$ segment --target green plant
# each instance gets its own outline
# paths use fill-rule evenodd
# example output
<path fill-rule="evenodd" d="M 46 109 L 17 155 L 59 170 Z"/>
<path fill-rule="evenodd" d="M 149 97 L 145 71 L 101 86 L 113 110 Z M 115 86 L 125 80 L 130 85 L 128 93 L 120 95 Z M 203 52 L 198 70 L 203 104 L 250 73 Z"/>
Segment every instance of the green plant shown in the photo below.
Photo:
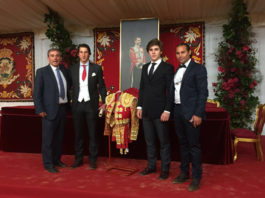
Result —
<path fill-rule="evenodd" d="M 255 56 L 255 52 L 251 46 L 252 42 L 251 37 L 252 37 L 251 26 L 248 16 L 247 7 L 243 0 L 234 0 L 233 5 L 228 24 L 223 26 L 223 41 L 219 42 L 218 51 L 216 55 L 216 59 L 219 65 L 218 70 L 217 82 L 213 83 L 214 91 L 216 98 L 225 109 L 230 113 L 231 121 L 231 127 L 234 128 L 248 127 L 251 122 L 252 124 L 252 116 L 258 103 L 258 98 L 254 94 L 257 85 L 259 81 L 256 76 L 257 70 L 255 67 L 257 60 Z"/>
<path fill-rule="evenodd" d="M 50 39 L 52 43 L 51 47 L 59 49 L 62 55 L 62 64 L 63 64 L 67 67 L 77 61 L 77 57 L 76 55 L 77 51 L 76 46 L 72 41 L 71 36 L 67 29 L 65 28 L 63 20 L 58 14 L 58 13 L 49 8 L 48 7 L 49 13 L 44 15 L 44 24 L 45 22 L 48 26 L 47 31 L 46 29 L 45 35 Z"/>

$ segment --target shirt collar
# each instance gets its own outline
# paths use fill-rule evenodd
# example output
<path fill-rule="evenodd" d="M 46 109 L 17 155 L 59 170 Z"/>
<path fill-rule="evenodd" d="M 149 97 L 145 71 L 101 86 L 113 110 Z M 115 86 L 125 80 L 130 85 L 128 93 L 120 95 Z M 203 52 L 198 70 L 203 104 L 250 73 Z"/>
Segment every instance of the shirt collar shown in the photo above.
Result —
<path fill-rule="evenodd" d="M 157 63 L 156 64 L 155 66 L 159 65 L 162 61 L 161 57 L 160 59 L 159 59 L 154 62 L 151 61 L 151 65 L 153 63 Z"/>
<path fill-rule="evenodd" d="M 56 67 L 50 64 L 51 68 L 55 71 L 58 67 L 59 70 L 59 66 L 57 67 Z"/>
<path fill-rule="evenodd" d="M 89 61 L 88 61 L 84 64 L 80 62 L 80 66 L 84 65 L 89 66 Z"/>
<path fill-rule="evenodd" d="M 186 66 L 186 69 L 189 65 L 191 61 L 191 57 L 186 63 L 183 64 Z"/>

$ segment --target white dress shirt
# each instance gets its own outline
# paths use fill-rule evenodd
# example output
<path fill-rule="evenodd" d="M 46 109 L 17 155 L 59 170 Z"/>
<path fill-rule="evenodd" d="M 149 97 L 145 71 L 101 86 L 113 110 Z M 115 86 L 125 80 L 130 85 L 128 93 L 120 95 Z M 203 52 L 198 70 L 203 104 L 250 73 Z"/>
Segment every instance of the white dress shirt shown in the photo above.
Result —
<path fill-rule="evenodd" d="M 62 72 L 59 70 L 63 83 L 64 87 L 65 94 L 65 98 L 63 100 L 60 96 L 59 99 L 59 104 L 63 104 L 68 102 L 67 95 L 67 83 L 65 78 Z M 55 76 L 57 82 L 57 86 L 60 94 L 60 87 L 59 80 L 57 75 L 57 71 L 55 70 L 59 67 L 57 67 L 50 65 Z"/>
<path fill-rule="evenodd" d="M 184 68 L 179 68 L 177 72 L 174 77 L 175 95 L 175 104 L 181 104 L 180 94 L 180 90 L 183 77 L 188 66 L 191 60 L 190 58 L 184 65 L 186 66 L 186 68 L 182 67 Z"/>
<path fill-rule="evenodd" d="M 78 101 L 81 102 L 84 100 L 86 102 L 90 100 L 90 98 L 88 86 L 88 82 L 89 68 L 89 62 L 88 62 L 85 64 L 84 64 L 80 62 L 79 77 L 79 94 Z M 83 71 L 84 70 L 83 65 L 86 65 L 86 77 L 84 81 L 83 81 L 82 77 Z"/>

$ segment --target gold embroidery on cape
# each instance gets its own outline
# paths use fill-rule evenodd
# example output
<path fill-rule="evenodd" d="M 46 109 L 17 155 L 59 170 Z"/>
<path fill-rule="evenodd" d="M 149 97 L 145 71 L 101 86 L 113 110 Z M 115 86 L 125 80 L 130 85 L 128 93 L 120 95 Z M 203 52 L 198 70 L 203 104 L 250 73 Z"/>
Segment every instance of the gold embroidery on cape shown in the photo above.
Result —
<path fill-rule="evenodd" d="M 128 144 L 133 140 L 137 140 L 139 125 L 139 121 L 136 114 L 137 98 L 130 94 L 117 92 L 118 93 L 111 94 L 106 97 L 106 102 L 107 106 L 106 110 L 105 125 L 104 135 L 112 135 L 112 140 L 116 142 L 116 146 L 120 151 L 121 154 L 129 152 Z M 120 94 L 118 98 L 116 98 L 116 94 Z M 124 153 L 123 151 L 124 148 Z"/>

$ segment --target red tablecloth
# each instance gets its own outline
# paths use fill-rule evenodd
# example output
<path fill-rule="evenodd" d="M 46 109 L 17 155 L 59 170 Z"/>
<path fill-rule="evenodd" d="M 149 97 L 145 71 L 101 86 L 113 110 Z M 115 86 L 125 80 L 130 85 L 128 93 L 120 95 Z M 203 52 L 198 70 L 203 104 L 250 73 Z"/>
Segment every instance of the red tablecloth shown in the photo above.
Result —
<path fill-rule="evenodd" d="M 26 152 L 37 153 L 41 152 L 41 119 L 35 114 L 33 106 L 21 106 L 17 107 L 6 107 L 2 108 L 2 148 L 4 151 L 17 152 Z M 208 107 L 206 110 L 207 119 L 203 122 L 201 130 L 201 139 L 202 159 L 204 163 L 223 164 L 228 164 L 233 162 L 232 157 L 232 146 L 230 129 L 229 124 L 229 114 L 222 108 Z M 127 157 L 131 158 L 146 159 L 146 149 L 141 122 L 140 125 L 138 140 L 129 145 L 130 151 Z M 63 150 L 64 154 L 74 154 L 74 133 L 72 117 L 70 112 L 68 113 Z M 108 138 L 103 136 L 104 126 L 104 118 L 100 118 L 98 122 L 98 133 L 103 134 L 99 136 L 99 155 L 104 156 L 108 156 Z M 171 152 L 172 160 L 179 160 L 179 149 L 177 141 L 177 137 L 175 133 L 173 121 L 169 121 L 169 127 L 171 143 Z M 119 152 L 115 147 L 115 143 L 112 143 L 112 156 L 119 156 Z M 85 152 L 87 153 L 87 142 Z"/>

